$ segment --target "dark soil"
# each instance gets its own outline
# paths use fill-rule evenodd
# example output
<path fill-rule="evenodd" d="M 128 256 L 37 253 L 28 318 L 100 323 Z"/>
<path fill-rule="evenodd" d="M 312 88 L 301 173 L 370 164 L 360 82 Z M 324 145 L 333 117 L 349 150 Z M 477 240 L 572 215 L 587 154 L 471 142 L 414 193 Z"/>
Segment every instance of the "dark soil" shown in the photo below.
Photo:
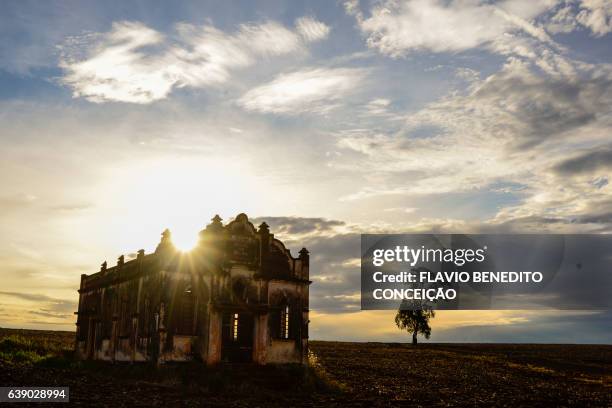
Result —
<path fill-rule="evenodd" d="M 71 403 L 87 406 L 215 406 L 250 407 L 399 406 L 496 406 L 503 407 L 562 406 L 587 406 L 612 407 L 612 346 L 580 345 L 454 344 L 420 344 L 416 347 L 404 344 L 325 342 L 311 341 L 312 364 L 310 369 L 294 366 L 257 367 L 249 365 L 224 366 L 208 368 L 197 362 L 156 367 L 146 364 L 115 364 L 73 361 L 70 354 L 75 333 L 61 332 L 0 329 L 0 386 L 69 386 Z"/>

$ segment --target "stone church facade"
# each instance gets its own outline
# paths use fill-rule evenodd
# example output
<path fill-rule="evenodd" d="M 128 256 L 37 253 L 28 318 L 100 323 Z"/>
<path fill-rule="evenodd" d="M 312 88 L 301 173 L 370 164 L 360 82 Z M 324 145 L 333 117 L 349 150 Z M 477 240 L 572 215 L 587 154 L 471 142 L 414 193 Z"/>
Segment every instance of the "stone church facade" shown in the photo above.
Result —
<path fill-rule="evenodd" d="M 122 255 L 115 266 L 109 267 L 103 262 L 100 272 L 81 276 L 77 317 L 76 352 L 79 358 L 114 361 L 148 361 L 157 362 L 200 360 L 208 364 L 224 362 L 252 362 L 258 364 L 281 363 L 307 363 L 309 310 L 309 252 L 303 248 L 295 259 L 280 240 L 276 239 L 265 222 L 256 229 L 245 214 L 241 214 L 225 226 L 217 215 L 201 233 L 198 245 L 191 252 L 179 252 L 172 244 L 170 231 L 166 230 L 154 253 L 146 254 L 141 249 L 133 260 L 126 261 Z"/>

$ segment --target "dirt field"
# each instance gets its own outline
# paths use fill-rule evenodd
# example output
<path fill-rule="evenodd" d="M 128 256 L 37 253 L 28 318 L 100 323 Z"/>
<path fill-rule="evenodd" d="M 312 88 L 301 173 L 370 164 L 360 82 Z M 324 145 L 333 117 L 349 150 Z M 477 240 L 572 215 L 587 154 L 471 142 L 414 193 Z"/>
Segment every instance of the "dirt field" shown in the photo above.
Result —
<path fill-rule="evenodd" d="M 312 407 L 335 406 L 516 406 L 612 406 L 612 346 L 565 345 L 421 344 L 416 347 L 402 344 L 323 342 L 312 341 L 313 364 L 311 369 L 305 370 L 300 367 L 278 367 L 226 366 L 212 369 L 204 367 L 199 363 L 166 366 L 159 370 L 143 363 L 135 365 L 73 362 L 70 353 L 74 334 L 68 332 L 24 331 L 0 329 L 0 386 L 69 386 L 71 402 L 88 406 L 223 406 L 246 407 L 307 406 Z"/>

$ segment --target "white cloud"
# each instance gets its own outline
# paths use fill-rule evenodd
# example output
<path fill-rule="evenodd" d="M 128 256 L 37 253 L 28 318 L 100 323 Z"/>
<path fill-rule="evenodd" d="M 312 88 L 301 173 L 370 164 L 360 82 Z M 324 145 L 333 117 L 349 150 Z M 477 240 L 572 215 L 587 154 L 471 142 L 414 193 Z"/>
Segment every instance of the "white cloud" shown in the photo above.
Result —
<path fill-rule="evenodd" d="M 295 24 L 298 32 L 306 41 L 311 42 L 318 41 L 324 39 L 329 35 L 330 29 L 327 25 L 310 17 L 302 17 L 297 19 Z"/>
<path fill-rule="evenodd" d="M 458 78 L 470 83 L 474 82 L 480 79 L 480 73 L 472 69 L 464 67 L 460 67 L 456 69 L 455 70 L 455 76 Z"/>
<path fill-rule="evenodd" d="M 608 164 L 611 148 L 607 137 L 612 119 L 612 69 L 606 65 L 595 66 L 576 64 L 577 73 L 570 76 L 548 75 L 527 62 L 514 59 L 508 62 L 501 71 L 480 80 L 476 78 L 466 91 L 451 90 L 447 96 L 417 111 L 404 115 L 405 127 L 398 131 L 375 128 L 336 133 L 337 147 L 345 154 L 333 157 L 333 168 L 360 173 L 364 181 L 358 190 L 344 196 L 343 200 L 360 200 L 383 196 L 392 201 L 399 197 L 417 197 L 422 195 L 496 190 L 500 186 L 511 186 L 521 201 L 500 209 L 490 224 L 514 224 L 518 229 L 570 231 L 591 231 L 611 225 L 612 217 L 608 182 L 612 169 Z M 413 136 L 414 130 L 427 125 L 440 130 L 424 138 Z"/>
<path fill-rule="evenodd" d="M 388 109 L 391 104 L 391 100 L 384 98 L 377 98 L 368 102 L 365 108 L 367 113 L 371 115 L 378 116 L 384 116 L 389 114 Z"/>
<path fill-rule="evenodd" d="M 83 97 L 93 102 L 119 101 L 143 104 L 166 98 L 173 88 L 188 87 L 200 88 L 225 82 L 231 77 L 231 71 L 253 65 L 258 58 L 271 57 L 304 51 L 306 43 L 321 39 L 326 26 L 308 17 L 299 24 L 295 32 L 273 21 L 256 24 L 242 24 L 235 33 L 228 34 L 210 25 L 197 26 L 181 23 L 175 25 L 176 35 L 167 36 L 138 22 L 116 22 L 108 33 L 69 39 L 64 46 L 61 66 L 66 73 L 60 82 L 71 87 L 75 97 Z"/>
<path fill-rule="evenodd" d="M 550 0 L 538 1 L 508 0 L 495 5 L 478 1 L 453 1 L 447 2 L 424 0 L 402 1 L 386 0 L 372 8 L 370 16 L 366 18 L 353 0 L 344 4 L 348 13 L 355 16 L 361 30 L 367 37 L 368 46 L 377 49 L 383 54 L 393 57 L 399 57 L 416 50 L 428 50 L 436 52 L 456 52 L 487 45 L 492 41 L 501 39 L 508 32 L 524 31 L 544 41 L 550 41 L 545 31 L 529 21 L 549 8 L 552 4 Z"/>
<path fill-rule="evenodd" d="M 582 0 L 580 3 L 580 10 L 576 17 L 578 23 L 590 29 L 596 37 L 602 36 L 608 33 L 612 32 L 612 1 L 608 0 Z"/>
<path fill-rule="evenodd" d="M 138 51 L 141 47 L 159 45 L 163 40 L 163 35 L 139 23 L 124 22 L 113 24 L 113 29 L 105 37 L 102 44 L 96 48 L 90 58 L 80 61 L 63 60 L 61 66 L 67 73 L 62 82 L 72 87 L 75 97 L 83 96 L 92 101 L 97 102 L 108 100 L 114 100 L 138 103 L 144 103 L 165 97 L 177 80 L 167 73 L 163 58 L 149 58 L 143 53 Z"/>
<path fill-rule="evenodd" d="M 408 214 L 416 212 L 419 209 L 415 207 L 393 207 L 391 208 L 386 208 L 382 210 L 385 212 L 399 212 L 408 213 Z"/>
<path fill-rule="evenodd" d="M 554 14 L 549 18 L 546 24 L 546 28 L 549 32 L 554 33 L 565 33 L 574 31 L 578 28 L 578 24 L 575 18 L 575 14 L 572 5 L 565 5 L 562 7 L 558 8 Z"/>
<path fill-rule="evenodd" d="M 336 68 L 318 68 L 316 69 L 306 69 L 286 74 L 282 74 L 269 83 L 259 86 L 249 91 L 239 99 L 238 103 L 247 110 L 265 113 L 292 114 L 297 114 L 305 112 L 311 112 L 322 113 L 327 112 L 337 106 L 337 101 L 355 89 L 363 81 L 366 71 L 362 69 Z"/>
<path fill-rule="evenodd" d="M 242 25 L 236 39 L 241 46 L 252 50 L 255 54 L 266 55 L 281 55 L 298 50 L 301 46 L 299 37 L 293 32 L 281 25 L 275 22 L 268 22 L 263 24 L 254 24 Z"/>
<path fill-rule="evenodd" d="M 583 27 L 589 29 L 595 37 L 600 37 L 609 33 L 612 31 L 612 1 L 608 0 L 567 0 L 556 11 L 548 21 L 546 26 L 549 31 L 554 33 L 575 31 Z"/>

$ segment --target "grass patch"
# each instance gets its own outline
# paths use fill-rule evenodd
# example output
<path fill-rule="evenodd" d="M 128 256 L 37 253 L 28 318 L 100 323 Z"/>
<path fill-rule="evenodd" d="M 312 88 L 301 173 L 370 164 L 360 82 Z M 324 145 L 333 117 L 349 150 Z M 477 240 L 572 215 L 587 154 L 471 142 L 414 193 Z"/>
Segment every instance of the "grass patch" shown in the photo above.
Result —
<path fill-rule="evenodd" d="M 26 365 L 30 365 L 39 364 L 49 366 L 64 366 L 70 362 L 71 358 L 71 351 L 66 349 L 64 345 L 60 342 L 56 342 L 45 339 L 36 339 L 28 338 L 21 335 L 16 334 L 3 337 L 0 341 L 0 362 L 5 364 Z"/>
<path fill-rule="evenodd" d="M 225 396 L 250 399 L 254 397 L 275 400 L 280 396 L 284 398 L 306 398 L 314 394 L 328 394 L 346 391 L 347 387 L 333 380 L 319 367 L 308 367 L 297 364 L 289 365 L 272 365 L 260 366 L 252 364 L 222 364 L 210 367 L 198 361 L 191 362 L 169 363 L 158 366 L 148 363 L 112 363 L 100 361 L 75 361 L 70 370 L 89 376 L 94 376 L 103 380 L 109 378 L 122 383 L 142 384 L 144 386 L 183 392 L 190 394 Z"/>
<path fill-rule="evenodd" d="M 310 367 L 298 364 L 257 366 L 252 364 L 223 364 L 213 367 L 208 367 L 200 361 L 180 363 L 169 363 L 159 366 L 149 363 L 112 363 L 104 361 L 82 361 L 73 359 L 72 345 L 68 337 L 34 336 L 19 332 L 0 336 L 0 365 L 16 367 L 32 366 L 43 368 L 56 368 L 69 370 L 74 374 L 94 377 L 102 381 L 109 378 L 126 383 L 139 383 L 162 388 L 179 389 L 189 392 L 247 396 L 256 395 L 272 398 L 279 395 L 289 396 L 344 392 L 349 391 L 349 387 L 333 378 L 318 361 L 314 353 L 310 355 Z"/>
<path fill-rule="evenodd" d="M 508 367 L 517 369 L 522 370 L 526 370 L 542 374 L 553 375 L 557 373 L 554 370 L 544 367 L 531 364 L 519 364 L 511 362 L 508 362 L 507 365 Z"/>
<path fill-rule="evenodd" d="M 314 387 L 330 392 L 334 392 L 341 393 L 350 392 L 351 390 L 349 386 L 335 379 L 328 373 L 320 362 L 318 356 L 310 349 L 308 355 L 309 367 L 308 365 L 309 376 L 308 380 L 312 383 Z"/>

